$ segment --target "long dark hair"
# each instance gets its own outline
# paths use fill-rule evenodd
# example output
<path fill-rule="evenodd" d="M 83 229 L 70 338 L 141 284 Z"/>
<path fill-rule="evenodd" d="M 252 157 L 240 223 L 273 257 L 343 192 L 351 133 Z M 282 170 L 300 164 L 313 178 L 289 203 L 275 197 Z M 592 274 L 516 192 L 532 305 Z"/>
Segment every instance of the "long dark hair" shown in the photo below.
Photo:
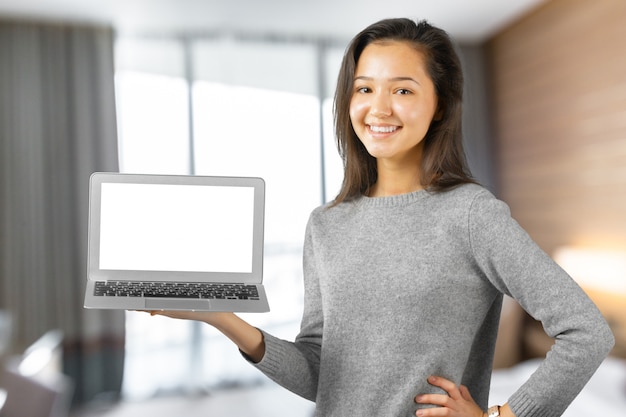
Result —
<path fill-rule="evenodd" d="M 350 43 L 344 55 L 339 74 L 334 103 L 335 128 L 338 150 L 343 160 L 344 170 L 343 184 L 334 204 L 354 198 L 366 193 L 377 180 L 376 159 L 369 154 L 357 136 L 351 123 L 349 111 L 353 90 L 354 76 L 357 62 L 366 46 L 372 43 L 382 41 L 400 41 L 409 43 L 418 51 L 424 55 L 429 75 L 434 84 L 438 98 L 440 116 L 433 120 L 424 140 L 424 148 L 420 168 L 420 177 L 423 187 L 431 191 L 442 191 L 466 183 L 474 183 L 468 168 L 462 142 L 462 130 L 461 126 L 462 112 L 463 77 L 462 68 L 453 44 L 446 32 L 423 21 L 414 22 L 408 18 L 382 20 L 369 26 L 357 35 Z"/>

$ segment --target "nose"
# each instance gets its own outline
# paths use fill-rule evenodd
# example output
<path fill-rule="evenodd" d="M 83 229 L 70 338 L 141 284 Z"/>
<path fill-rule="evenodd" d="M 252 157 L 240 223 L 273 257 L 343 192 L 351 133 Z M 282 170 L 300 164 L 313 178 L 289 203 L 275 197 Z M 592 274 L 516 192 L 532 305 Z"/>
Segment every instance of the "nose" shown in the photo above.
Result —
<path fill-rule="evenodd" d="M 379 93 L 372 94 L 371 97 L 370 114 L 374 116 L 379 117 L 389 116 L 392 114 L 392 110 L 390 98 L 387 93 L 381 92 L 377 92 Z"/>

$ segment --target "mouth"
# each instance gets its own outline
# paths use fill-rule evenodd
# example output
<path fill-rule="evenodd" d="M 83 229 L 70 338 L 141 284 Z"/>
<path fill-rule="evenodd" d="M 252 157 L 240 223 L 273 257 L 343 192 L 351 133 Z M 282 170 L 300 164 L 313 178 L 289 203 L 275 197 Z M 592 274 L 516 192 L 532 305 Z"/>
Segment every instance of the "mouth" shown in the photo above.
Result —
<path fill-rule="evenodd" d="M 384 134 L 392 133 L 396 131 L 401 127 L 397 126 L 383 126 L 367 125 L 369 130 L 373 133 L 386 133 Z"/>

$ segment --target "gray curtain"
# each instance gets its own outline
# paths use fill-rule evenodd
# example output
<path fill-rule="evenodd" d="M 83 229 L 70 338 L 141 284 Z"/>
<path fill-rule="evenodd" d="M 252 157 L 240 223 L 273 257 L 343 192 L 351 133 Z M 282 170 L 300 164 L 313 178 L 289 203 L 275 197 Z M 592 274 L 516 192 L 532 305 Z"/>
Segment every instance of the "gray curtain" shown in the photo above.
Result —
<path fill-rule="evenodd" d="M 14 320 L 12 347 L 18 352 L 50 329 L 61 329 L 64 334 L 63 369 L 75 382 L 74 401 L 79 403 L 91 400 L 101 393 L 119 393 L 122 379 L 124 343 L 124 313 L 82 309 L 86 267 L 87 239 L 88 179 L 93 171 L 114 171 L 118 170 L 113 68 L 113 33 L 110 28 L 24 22 L 0 21 L 0 310 L 9 310 Z"/>

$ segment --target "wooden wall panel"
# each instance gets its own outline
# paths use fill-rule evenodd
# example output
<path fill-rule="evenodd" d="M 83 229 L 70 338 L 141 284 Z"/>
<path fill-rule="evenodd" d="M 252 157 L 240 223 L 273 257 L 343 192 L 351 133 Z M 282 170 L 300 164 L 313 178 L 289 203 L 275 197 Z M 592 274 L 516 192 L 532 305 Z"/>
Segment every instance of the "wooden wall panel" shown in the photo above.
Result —
<path fill-rule="evenodd" d="M 498 193 L 511 207 L 514 216 L 539 244 L 551 255 L 559 245 L 587 245 L 626 248 L 626 0 L 551 0 L 490 39 L 487 46 L 491 84 Z"/>

